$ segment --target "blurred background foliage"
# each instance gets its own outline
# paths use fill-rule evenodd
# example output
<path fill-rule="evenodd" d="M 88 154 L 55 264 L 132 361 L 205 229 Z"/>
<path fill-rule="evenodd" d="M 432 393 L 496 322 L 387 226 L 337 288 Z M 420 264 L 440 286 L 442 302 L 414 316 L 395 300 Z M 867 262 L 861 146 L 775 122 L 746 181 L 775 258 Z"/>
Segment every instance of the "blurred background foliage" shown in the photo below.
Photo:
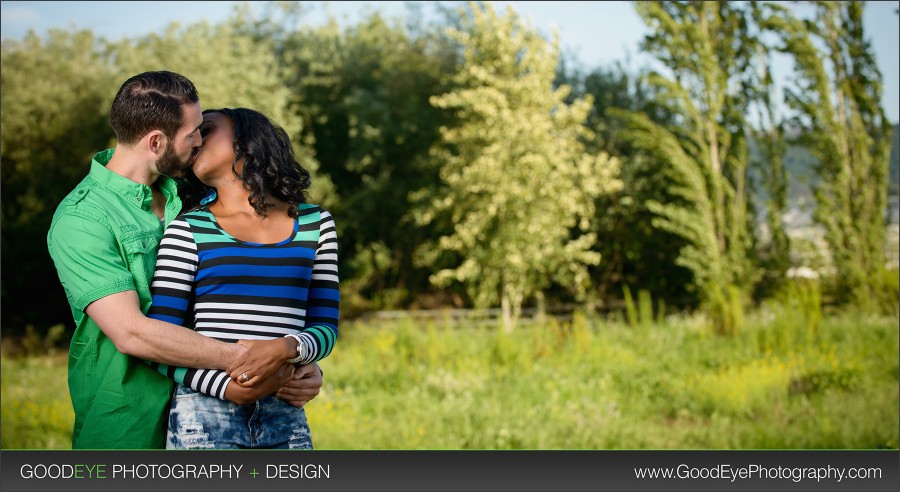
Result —
<path fill-rule="evenodd" d="M 511 10 L 498 11 L 488 2 L 445 8 L 428 21 L 414 3 L 402 19 L 371 12 L 355 23 L 308 24 L 303 2 L 270 2 L 258 16 L 243 4 L 223 23 L 173 24 L 161 32 L 111 42 L 90 32 L 57 30 L 3 42 L 0 159 L 2 202 L 2 448 L 68 448 L 73 416 L 66 389 L 65 351 L 73 327 L 68 305 L 44 244 L 56 204 L 87 174 L 92 154 L 116 143 L 106 121 L 109 105 L 122 80 L 140 71 L 166 69 L 182 73 L 196 82 L 204 108 L 245 106 L 265 112 L 289 132 L 300 160 L 314 175 L 309 199 L 333 212 L 339 233 L 342 303 L 341 348 L 323 363 L 328 375 L 322 392 L 307 408 L 318 449 L 898 448 L 898 437 L 898 126 L 887 121 L 880 106 L 882 83 L 861 23 L 862 3 L 816 2 L 805 20 L 774 2 L 641 2 L 634 6 L 651 31 L 640 48 L 657 59 L 655 68 L 622 62 L 596 67 L 583 67 Z M 796 71 L 776 90 L 769 67 L 775 53 L 794 58 Z"/>
<path fill-rule="evenodd" d="M 90 30 L 35 33 L 2 44 L 2 324 L 5 335 L 44 334 L 56 324 L 71 328 L 71 316 L 44 243 L 49 222 L 56 205 L 87 172 L 91 154 L 115 144 L 105 117 L 120 82 L 142 70 L 168 69 L 185 74 L 197 84 L 204 108 L 246 106 L 266 112 L 289 131 L 301 162 L 313 172 L 312 200 L 333 211 L 340 234 L 343 315 L 347 320 L 378 310 L 497 308 L 511 330 L 523 312 L 569 311 L 576 305 L 597 313 L 622 309 L 626 288 L 654 299 L 653 309 L 707 314 L 714 333 L 736 334 L 746 313 L 782 292 L 789 278 L 814 277 L 822 286 L 822 309 L 856 306 L 874 312 L 897 315 L 897 125 L 887 121 L 880 106 L 881 80 L 860 21 L 863 5 L 850 2 L 816 2 L 814 17 L 804 20 L 774 2 L 727 3 L 673 2 L 635 4 L 651 31 L 641 48 L 659 61 L 656 70 L 621 63 L 587 68 L 560 53 L 556 39 L 546 39 L 512 10 L 499 11 L 489 2 L 438 8 L 440 15 L 427 21 L 413 4 L 404 18 L 386 18 L 374 11 L 352 24 L 309 25 L 302 2 L 272 2 L 257 16 L 244 4 L 222 23 L 173 24 L 161 32 L 114 41 L 96 37 Z M 768 66 L 773 52 L 791 55 L 797 67 L 786 88 L 785 114 L 777 114 Z"/>

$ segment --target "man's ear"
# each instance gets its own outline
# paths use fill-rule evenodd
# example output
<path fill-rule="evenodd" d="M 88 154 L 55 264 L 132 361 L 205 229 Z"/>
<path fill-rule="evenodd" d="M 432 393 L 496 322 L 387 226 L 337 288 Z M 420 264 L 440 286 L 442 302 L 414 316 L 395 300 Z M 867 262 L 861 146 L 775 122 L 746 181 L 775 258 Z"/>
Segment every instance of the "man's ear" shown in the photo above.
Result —
<path fill-rule="evenodd" d="M 162 154 L 165 150 L 167 142 L 165 134 L 161 131 L 157 130 L 153 130 L 145 136 L 147 150 L 155 154 Z"/>

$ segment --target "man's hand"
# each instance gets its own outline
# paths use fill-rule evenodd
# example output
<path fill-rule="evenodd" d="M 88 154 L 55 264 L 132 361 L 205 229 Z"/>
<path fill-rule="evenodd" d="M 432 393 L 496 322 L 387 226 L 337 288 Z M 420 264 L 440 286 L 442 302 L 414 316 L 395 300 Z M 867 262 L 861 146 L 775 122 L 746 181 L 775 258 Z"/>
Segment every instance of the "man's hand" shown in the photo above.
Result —
<path fill-rule="evenodd" d="M 273 393 L 284 385 L 290 383 L 293 379 L 295 369 L 293 365 L 288 363 L 284 363 L 270 376 L 264 379 L 260 379 L 258 384 L 253 387 L 242 387 L 233 380 L 228 382 L 225 393 L 225 399 L 241 405 L 252 403 L 260 399 Z"/>
<path fill-rule="evenodd" d="M 316 363 L 301 366 L 296 369 L 293 374 L 293 378 L 276 392 L 276 396 L 295 407 L 300 408 L 319 394 L 323 382 L 322 373 Z"/>
<path fill-rule="evenodd" d="M 292 338 L 279 337 L 271 340 L 240 340 L 236 343 L 249 347 L 229 363 L 226 369 L 232 379 L 241 386 L 248 387 L 254 386 L 271 375 L 289 359 L 296 355 L 296 341 Z M 242 376 L 246 373 L 247 379 Z"/>

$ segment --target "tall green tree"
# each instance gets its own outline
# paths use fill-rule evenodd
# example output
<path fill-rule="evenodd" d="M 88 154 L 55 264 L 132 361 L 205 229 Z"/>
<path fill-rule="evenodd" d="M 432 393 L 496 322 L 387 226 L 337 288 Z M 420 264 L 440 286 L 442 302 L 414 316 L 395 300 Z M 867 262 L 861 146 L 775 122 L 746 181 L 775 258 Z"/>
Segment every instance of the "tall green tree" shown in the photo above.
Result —
<path fill-rule="evenodd" d="M 874 58 L 874 54 L 863 27 L 864 2 L 815 2 L 815 17 L 810 21 L 803 21 L 782 5 L 768 4 L 767 27 L 779 35 L 783 42 L 780 49 L 794 58 L 797 74 L 795 86 L 786 90 L 786 102 L 800 114 L 795 123 L 803 129 L 802 141 L 818 160 L 816 170 L 820 180 L 815 192 L 817 206 L 814 217 L 824 229 L 834 265 L 834 293 L 838 302 L 853 302 L 864 306 L 881 297 L 885 252 L 885 212 L 887 201 L 889 156 L 891 141 L 891 126 L 881 105 L 882 79 Z"/>
<path fill-rule="evenodd" d="M 501 303 L 504 327 L 512 329 L 520 315 L 523 303 L 555 282 L 583 296 L 589 279 L 587 266 L 599 262 L 599 255 L 591 249 L 597 237 L 587 231 L 594 213 L 594 197 L 622 185 L 616 177 L 618 163 L 604 153 L 588 154 L 583 141 L 591 136 L 585 124 L 592 103 L 588 98 L 567 104 L 568 86 L 553 87 L 558 59 L 558 40 L 548 42 L 510 8 L 499 16 L 490 4 L 470 4 L 462 16 L 462 28 L 447 31 L 463 48 L 463 64 L 455 78 L 456 90 L 432 98 L 433 105 L 456 114 L 460 123 L 441 129 L 442 142 L 433 148 L 433 157 L 442 164 L 440 175 L 446 186 L 421 217 L 424 224 L 441 214 L 452 216 L 453 231 L 439 240 L 431 254 L 448 252 L 460 258 L 459 265 L 437 272 L 432 279 L 442 286 L 456 281 L 464 284 L 477 305 L 484 307 Z"/>
<path fill-rule="evenodd" d="M 631 69 L 619 61 L 612 65 L 597 67 L 582 75 L 577 69 L 560 73 L 558 83 L 569 83 L 573 88 L 572 99 L 588 94 L 593 97 L 593 107 L 587 123 L 597 137 L 587 145 L 589 152 L 604 151 L 620 160 L 623 186 L 619 191 L 601 196 L 596 200 L 596 217 L 592 222 L 599 239 L 594 247 L 602 259 L 599 265 L 590 267 L 598 303 L 614 302 L 622 298 L 624 285 L 648 291 L 653 299 L 658 299 L 668 305 L 689 306 L 697 304 L 696 294 L 693 290 L 691 271 L 675 263 L 680 249 L 684 244 L 684 238 L 652 226 L 653 214 L 646 205 L 651 198 L 664 202 L 674 199 L 668 191 L 668 179 L 663 171 L 665 162 L 636 147 L 627 139 L 620 138 L 626 123 L 609 113 L 612 108 L 647 114 L 651 121 L 661 125 L 673 122 L 671 112 L 657 100 L 655 86 L 648 84 L 645 75 L 648 69 Z"/>
<path fill-rule="evenodd" d="M 243 106 L 261 110 L 290 132 L 300 161 L 315 173 L 318 164 L 301 140 L 303 127 L 299 116 L 292 110 L 280 66 L 270 46 L 246 34 L 244 16 L 238 11 L 230 20 L 217 24 L 197 23 L 184 28 L 173 23 L 161 33 L 113 42 L 97 38 L 89 31 L 51 31 L 44 37 L 31 33 L 22 41 L 3 40 L 2 97 L 2 230 L 4 262 L 2 289 L 4 302 L 17 308 L 3 311 L 4 326 L 20 328 L 28 322 L 42 327 L 71 320 L 63 293 L 46 250 L 46 235 L 53 212 L 60 201 L 88 171 L 91 155 L 116 143 L 107 121 L 111 101 L 124 79 L 141 71 L 165 69 L 183 73 L 196 82 L 203 107 Z M 328 176 L 314 174 L 311 198 L 320 202 L 330 189 Z M 55 294 L 45 294 L 48 284 Z"/>
<path fill-rule="evenodd" d="M 291 89 L 292 107 L 305 123 L 304 138 L 310 142 L 338 197 L 330 209 L 340 227 L 344 300 L 348 310 L 397 308 L 412 305 L 430 289 L 428 278 L 431 265 L 414 265 L 414 254 L 420 243 L 437 237 L 436 227 L 422 227 L 413 219 L 414 194 L 431 195 L 438 185 L 438 164 L 429 157 L 428 150 L 440 137 L 438 129 L 453 117 L 429 104 L 430 96 L 448 91 L 456 64 L 455 46 L 441 36 L 438 27 L 419 24 L 413 29 L 397 19 L 389 19 L 376 12 L 351 25 L 342 26 L 333 18 L 323 26 L 294 28 L 280 20 L 259 27 L 262 37 L 278 39 L 277 48 L 282 65 L 290 68 L 284 83 Z"/>
<path fill-rule="evenodd" d="M 765 28 L 765 10 L 761 3 L 753 2 L 751 9 L 753 34 L 757 51 L 756 62 L 758 69 L 749 72 L 751 83 L 745 86 L 751 102 L 748 113 L 755 112 L 755 115 L 748 114 L 747 130 L 750 136 L 750 175 L 756 178 L 753 187 L 757 193 L 751 193 L 751 206 L 754 213 L 764 215 L 765 219 L 757 229 L 761 229 L 756 247 L 761 267 L 761 277 L 756 290 L 756 298 L 768 297 L 783 287 L 791 261 L 791 244 L 784 218 L 788 210 L 790 181 L 785 164 L 788 148 L 785 132 L 786 119 L 777 108 L 776 87 L 771 68 L 771 56 L 775 49 L 763 41 Z"/>
<path fill-rule="evenodd" d="M 0 155 L 2 162 L 2 248 L 4 264 L 2 271 L 3 328 L 14 334 L 29 323 L 40 329 L 71 319 L 65 297 L 46 247 L 46 238 L 53 212 L 62 199 L 87 172 L 92 154 L 110 145 L 112 133 L 107 124 L 108 106 L 118 87 L 111 61 L 105 54 L 105 43 L 88 31 L 52 30 L 42 37 L 31 31 L 22 41 L 3 40 L 0 73 L 2 81 Z"/>
<path fill-rule="evenodd" d="M 272 42 L 254 37 L 248 25 L 252 20 L 245 5 L 236 8 L 231 17 L 220 23 L 213 24 L 203 21 L 184 26 L 173 22 L 160 33 L 154 33 L 135 39 L 125 39 L 112 46 L 121 80 L 143 71 L 164 69 L 184 74 L 196 84 L 203 109 L 226 107 L 247 107 L 264 113 L 288 132 L 299 162 L 312 173 L 311 199 L 318 203 L 327 202 L 333 193 L 328 176 L 318 172 L 319 166 L 309 146 L 304 144 L 302 119 L 293 111 L 289 88 L 284 85 L 285 69 L 276 56 Z"/>
<path fill-rule="evenodd" d="M 633 112 L 612 112 L 628 121 L 628 128 L 622 135 L 643 150 L 668 163 L 664 171 L 671 181 L 669 192 L 677 198 L 666 203 L 651 199 L 646 205 L 656 216 L 653 225 L 683 237 L 687 244 L 681 249 L 678 262 L 693 273 L 695 283 L 718 331 L 727 334 L 739 329 L 742 304 L 756 281 L 757 271 L 753 260 L 752 217 L 748 212 L 748 193 L 747 184 L 748 150 L 745 115 L 751 100 L 747 90 L 756 50 L 756 40 L 750 35 L 748 16 L 744 6 L 725 2 L 636 2 L 636 11 L 653 31 L 643 41 L 642 48 L 655 56 L 667 69 L 669 77 L 657 72 L 649 74 L 649 81 L 659 89 L 660 102 L 667 106 L 674 116 L 672 124 L 664 126 L 654 122 L 645 114 Z"/>

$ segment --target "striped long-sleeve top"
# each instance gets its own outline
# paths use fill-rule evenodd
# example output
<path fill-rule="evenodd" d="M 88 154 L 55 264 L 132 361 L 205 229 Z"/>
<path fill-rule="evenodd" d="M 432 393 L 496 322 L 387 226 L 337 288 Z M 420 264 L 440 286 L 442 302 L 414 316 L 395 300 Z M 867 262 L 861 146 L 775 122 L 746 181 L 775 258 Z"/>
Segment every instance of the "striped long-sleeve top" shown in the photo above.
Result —
<path fill-rule="evenodd" d="M 224 341 L 234 342 L 240 339 L 269 339 L 295 333 L 304 339 L 312 350 L 303 363 L 312 363 L 329 355 L 338 336 L 339 296 L 337 241 L 334 223 L 330 214 L 319 206 L 303 204 L 290 237 L 276 244 L 260 244 L 241 241 L 233 237 L 220 227 L 211 213 L 205 209 L 185 213 L 170 223 L 160 244 L 154 278 L 151 285 L 152 303 L 147 316 L 183 326 L 193 326 L 198 333 Z M 197 391 L 223 399 L 229 378 L 228 373 L 220 370 L 180 368 L 154 363 L 162 374 Z"/>

